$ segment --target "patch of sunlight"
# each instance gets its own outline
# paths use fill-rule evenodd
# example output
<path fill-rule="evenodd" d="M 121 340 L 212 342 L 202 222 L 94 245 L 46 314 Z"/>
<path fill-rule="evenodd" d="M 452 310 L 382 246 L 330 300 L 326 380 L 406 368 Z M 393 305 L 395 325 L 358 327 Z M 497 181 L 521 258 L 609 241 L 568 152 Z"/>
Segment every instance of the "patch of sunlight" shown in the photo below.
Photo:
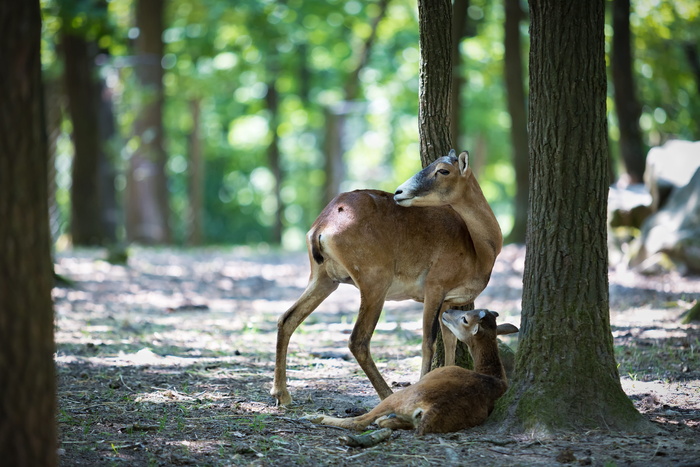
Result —
<path fill-rule="evenodd" d="M 301 229 L 297 227 L 292 227 L 285 230 L 282 237 L 282 245 L 283 249 L 291 251 L 296 251 L 303 250 L 305 246 L 305 232 Z M 285 211 L 285 216 L 289 222 L 290 216 L 288 213 L 290 206 Z"/>
<path fill-rule="evenodd" d="M 238 57 L 234 53 L 230 52 L 223 52 L 216 55 L 213 60 L 213 65 L 215 69 L 220 70 L 228 70 L 235 67 L 238 63 Z"/>
<path fill-rule="evenodd" d="M 269 134 L 269 128 L 267 119 L 259 115 L 247 115 L 231 121 L 228 136 L 228 141 L 230 145 L 239 149 L 251 149 L 268 144 Z"/>

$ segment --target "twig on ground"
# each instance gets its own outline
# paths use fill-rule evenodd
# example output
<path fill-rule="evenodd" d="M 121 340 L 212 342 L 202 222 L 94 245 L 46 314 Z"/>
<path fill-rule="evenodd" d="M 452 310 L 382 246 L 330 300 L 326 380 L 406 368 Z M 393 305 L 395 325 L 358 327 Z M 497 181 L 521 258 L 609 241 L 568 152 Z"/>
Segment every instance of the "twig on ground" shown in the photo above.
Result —
<path fill-rule="evenodd" d="M 341 443 L 351 447 L 371 447 L 376 445 L 383 441 L 387 440 L 392 435 L 392 430 L 389 428 L 384 428 L 370 433 L 359 435 L 351 435 L 351 434 L 339 437 Z"/>
<path fill-rule="evenodd" d="M 126 384 L 123 378 L 123 376 L 121 373 L 119 376 L 120 380 L 124 386 L 124 387 L 128 389 L 128 390 L 133 392 L 133 389 Z"/>

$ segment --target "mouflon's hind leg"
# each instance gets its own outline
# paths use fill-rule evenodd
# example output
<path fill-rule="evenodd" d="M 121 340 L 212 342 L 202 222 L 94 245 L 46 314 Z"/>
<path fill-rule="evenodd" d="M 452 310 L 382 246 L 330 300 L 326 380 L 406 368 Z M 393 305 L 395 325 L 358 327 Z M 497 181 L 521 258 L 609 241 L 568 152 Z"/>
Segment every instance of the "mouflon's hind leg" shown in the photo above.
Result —
<path fill-rule="evenodd" d="M 276 398 L 278 406 L 290 405 L 292 399 L 287 388 L 286 371 L 286 364 L 288 347 L 291 336 L 298 326 L 338 287 L 338 283 L 333 281 L 321 268 L 312 273 L 310 281 L 301 297 L 278 319 L 278 326 L 274 378 L 270 394 Z"/>
<path fill-rule="evenodd" d="M 349 343 L 349 348 L 376 391 L 382 400 L 393 393 L 379 372 L 373 359 L 370 352 L 370 341 L 380 316 L 383 306 L 386 293 L 388 286 L 384 287 L 377 286 L 376 285 L 369 290 L 360 288 L 361 296 L 361 302 L 360 309 L 357 320 L 352 332 Z"/>
<path fill-rule="evenodd" d="M 378 418 L 376 421 L 377 425 L 381 428 L 389 428 L 393 430 L 401 429 L 406 430 L 410 430 L 415 429 L 414 420 L 412 417 L 406 417 L 398 414 L 392 413 L 392 414 Z"/>

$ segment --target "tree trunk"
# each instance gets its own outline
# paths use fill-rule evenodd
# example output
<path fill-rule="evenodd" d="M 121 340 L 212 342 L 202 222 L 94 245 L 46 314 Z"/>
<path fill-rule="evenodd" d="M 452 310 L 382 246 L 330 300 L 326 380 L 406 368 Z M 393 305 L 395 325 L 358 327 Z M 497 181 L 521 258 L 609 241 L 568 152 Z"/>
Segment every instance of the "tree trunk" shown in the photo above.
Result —
<path fill-rule="evenodd" d="M 58 204 L 56 200 L 56 172 L 55 161 L 57 142 L 62 132 L 61 125 L 63 118 L 63 88 L 58 79 L 47 80 L 44 76 L 44 85 L 45 117 L 47 137 L 48 165 L 48 196 L 49 218 L 52 246 L 58 238 L 62 227 L 63 222 Z"/>
<path fill-rule="evenodd" d="M 450 126 L 451 108 L 451 88 L 452 66 L 451 60 L 452 48 L 452 30 L 443 26 L 452 23 L 452 7 L 449 0 L 419 0 L 418 5 L 419 12 L 420 48 L 419 129 L 422 167 L 424 167 L 440 157 L 447 155 L 451 149 L 452 141 Z M 438 332 L 434 357 L 430 368 L 435 368 L 444 365 L 444 343 L 438 326 Z M 456 364 L 470 368 L 471 360 L 465 343 L 457 342 Z M 474 309 L 472 304 L 459 309 Z"/>
<path fill-rule="evenodd" d="M 520 338 L 513 385 L 501 401 L 494 418 L 502 422 L 502 428 L 531 433 L 591 429 L 637 430 L 647 424 L 622 390 L 615 360 L 609 319 L 608 272 L 606 237 L 607 170 L 606 81 L 604 46 L 604 1 L 568 2 L 531 0 L 530 5 L 531 31 L 530 78 L 530 222 L 528 228 Z"/>
<path fill-rule="evenodd" d="M 28 0 L 19 2 L 0 2 L 0 57 L 4 58 L 0 72 L 0 194 L 0 277 L 0 439 L 0 454 L 3 465 L 22 467 L 57 465 L 56 404 L 56 388 L 53 355 L 55 349 L 53 336 L 52 273 L 48 211 L 47 148 L 42 98 L 40 47 L 41 43 L 41 20 L 39 0 Z"/>
<path fill-rule="evenodd" d="M 452 8 L 450 0 L 418 0 L 419 22 L 420 67 L 419 84 L 419 121 L 420 155 L 423 168 L 433 161 L 449 153 L 452 143 L 450 128 L 451 102 L 450 97 L 452 74 L 451 53 L 451 29 L 444 26 L 452 24 Z"/>
<path fill-rule="evenodd" d="M 275 180 L 274 195 L 277 207 L 275 211 L 275 217 L 273 225 L 272 240 L 274 244 L 281 244 L 282 238 L 284 208 L 281 195 L 281 190 L 283 177 L 280 156 L 278 131 L 279 121 L 279 96 L 276 86 L 276 80 L 272 79 L 267 85 L 266 104 L 269 115 L 269 122 L 271 137 L 270 143 L 267 149 L 268 164 Z M 270 76 L 277 76 L 276 65 L 270 66 Z"/>
<path fill-rule="evenodd" d="M 323 206 L 327 205 L 340 191 L 340 187 L 346 172 L 343 159 L 346 148 L 343 139 L 347 115 L 353 110 L 353 103 L 357 100 L 361 90 L 360 74 L 369 59 L 379 23 L 385 15 L 390 0 L 379 0 L 379 11 L 372 21 L 370 33 L 356 57 L 356 64 L 345 80 L 343 102 L 331 107 L 324 109 L 326 124 L 324 139 L 324 146 L 326 181 L 324 185 L 324 193 Z"/>
<path fill-rule="evenodd" d="M 642 136 L 639 121 L 641 114 L 641 107 L 636 97 L 633 70 L 633 63 L 629 17 L 630 13 L 630 0 L 614 0 L 612 4 L 613 14 L 613 30 L 611 67 L 614 87 L 614 98 L 620 133 L 620 154 L 631 183 L 643 183 L 646 156 L 642 140 Z"/>
<path fill-rule="evenodd" d="M 114 111 L 112 91 L 100 77 L 97 81 L 97 94 L 95 98 L 98 106 L 98 124 L 100 141 L 98 157 L 98 180 L 100 203 L 100 218 L 103 242 L 114 245 L 117 241 L 117 230 L 121 222 L 121 214 L 117 199 L 115 183 L 116 174 L 115 167 L 115 161 L 119 159 L 118 139 Z M 97 57 L 102 60 L 108 60 L 108 51 L 101 51 Z"/>
<path fill-rule="evenodd" d="M 189 137 L 189 162 L 188 166 L 189 184 L 189 211 L 187 243 L 192 246 L 197 246 L 203 244 L 203 227 L 204 183 L 204 163 L 200 133 L 200 118 L 201 113 L 200 108 L 201 104 L 200 100 L 195 98 L 190 101 L 190 106 L 192 114 L 192 131 Z"/>
<path fill-rule="evenodd" d="M 692 41 L 688 41 L 683 44 L 683 50 L 691 70 L 694 77 L 697 90 L 697 93 L 700 94 L 700 55 L 698 51 L 698 47 L 696 43 Z M 697 124 L 700 120 L 700 109 L 696 106 L 691 106 L 689 110 L 693 119 L 696 123 L 694 130 L 695 140 L 700 139 L 700 133 L 697 132 L 700 128 Z"/>
<path fill-rule="evenodd" d="M 345 113 L 349 105 L 342 103 L 339 105 L 324 108 L 324 160 L 325 178 L 323 196 L 323 206 L 327 205 L 340 191 L 340 187 L 345 175 L 345 168 L 343 162 L 344 147 L 342 137 L 345 119 Z"/>
<path fill-rule="evenodd" d="M 692 42 L 687 42 L 683 44 L 683 50 L 685 55 L 694 77 L 698 94 L 700 94 L 700 55 L 698 52 L 698 48 L 696 44 Z"/>
<path fill-rule="evenodd" d="M 452 142 L 452 148 L 459 152 L 463 149 L 460 144 L 460 136 L 463 132 L 461 114 L 462 107 L 461 103 L 462 91 L 465 81 L 462 69 L 462 62 L 460 50 L 460 45 L 462 40 L 466 35 L 466 29 L 468 14 L 469 0 L 455 0 L 453 5 L 452 18 L 452 43 L 451 48 L 452 70 L 452 80 L 450 96 L 451 102 L 450 118 Z"/>
<path fill-rule="evenodd" d="M 519 0 L 505 0 L 505 80 L 509 113 L 511 118 L 511 136 L 513 165 L 515 170 L 516 193 L 514 200 L 514 225 L 507 239 L 508 243 L 524 243 L 527 225 L 528 214 L 529 168 L 526 98 L 524 90 L 524 84 L 521 43 L 520 36 L 520 20 L 523 15 Z"/>
<path fill-rule="evenodd" d="M 136 112 L 138 116 L 134 125 L 134 133 L 139 139 L 139 147 L 131 157 L 127 179 L 126 206 L 126 223 L 128 240 L 151 244 L 160 243 L 170 243 L 171 237 L 169 222 L 169 197 L 165 167 L 168 159 L 163 146 L 163 124 L 162 120 L 163 102 L 163 70 L 161 64 L 163 49 L 162 37 L 164 0 L 137 0 L 136 5 L 136 22 L 139 32 L 135 45 L 137 57 L 136 73 L 141 87 L 140 109 Z"/>
<path fill-rule="evenodd" d="M 73 126 L 72 137 L 74 148 L 74 155 L 72 169 L 70 230 L 73 244 L 85 246 L 103 244 L 103 237 L 99 188 L 99 168 L 100 136 L 98 129 L 98 90 L 96 80 L 94 62 L 96 47 L 75 32 L 62 31 L 61 42 L 65 63 L 65 86 L 68 98 L 68 107 Z"/>

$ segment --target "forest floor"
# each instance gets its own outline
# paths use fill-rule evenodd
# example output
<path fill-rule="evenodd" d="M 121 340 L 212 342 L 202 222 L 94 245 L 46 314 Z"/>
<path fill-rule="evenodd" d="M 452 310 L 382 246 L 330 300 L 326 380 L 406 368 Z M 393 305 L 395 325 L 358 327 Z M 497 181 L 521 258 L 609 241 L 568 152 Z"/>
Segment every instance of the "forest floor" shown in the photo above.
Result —
<path fill-rule="evenodd" d="M 350 448 L 338 442 L 345 430 L 314 425 L 301 417 L 318 412 L 341 415 L 374 406 L 379 400 L 346 346 L 360 299 L 356 289 L 343 285 L 295 332 L 290 345 L 288 378 L 294 405 L 278 409 L 269 393 L 273 372 L 277 317 L 297 299 L 306 285 L 309 270 L 306 255 L 233 249 L 170 250 L 134 248 L 126 267 L 105 262 L 103 250 L 75 250 L 58 254 L 55 272 L 75 282 L 71 287 L 55 287 L 60 457 L 61 465 L 117 466 L 206 465 L 550 465 L 560 463 L 584 465 L 700 465 L 700 325 L 680 325 L 681 316 L 700 296 L 700 277 L 661 276 L 645 277 L 620 268 L 610 272 L 611 318 L 622 385 L 636 406 L 659 430 L 658 434 L 638 433 L 614 434 L 602 429 L 558 436 L 496 435 L 492 425 L 451 434 L 418 436 L 409 431 L 394 432 L 389 440 L 369 448 Z M 388 302 L 372 341 L 372 352 L 387 382 L 415 382 L 420 372 L 421 305 L 413 302 Z M 499 311 L 499 321 L 519 325 L 524 249 L 507 245 L 498 260 L 488 289 L 477 299 L 476 306 Z M 507 342 L 516 347 L 517 335 Z"/>

